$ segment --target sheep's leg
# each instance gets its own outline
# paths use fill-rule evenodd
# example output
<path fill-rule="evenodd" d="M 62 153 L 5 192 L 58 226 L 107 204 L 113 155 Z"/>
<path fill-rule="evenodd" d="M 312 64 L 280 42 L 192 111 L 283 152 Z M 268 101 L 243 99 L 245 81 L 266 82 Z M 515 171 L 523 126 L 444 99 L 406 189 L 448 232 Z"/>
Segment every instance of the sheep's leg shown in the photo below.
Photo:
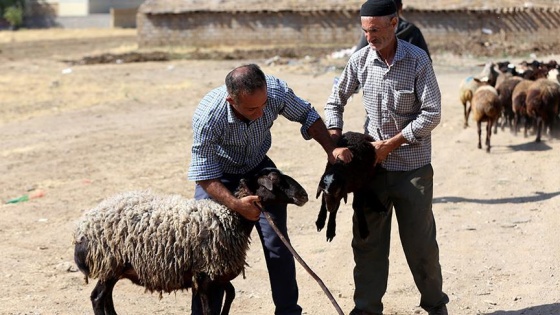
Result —
<path fill-rule="evenodd" d="M 520 118 L 518 114 L 516 113 L 514 113 L 513 126 L 513 131 L 515 136 L 517 136 L 519 120 Z"/>
<path fill-rule="evenodd" d="M 464 115 L 464 128 L 467 128 L 468 126 L 468 121 L 467 108 L 467 104 L 465 103 L 463 103 Z"/>
<path fill-rule="evenodd" d="M 329 213 L 329 217 L 328 221 L 326 234 L 327 236 L 327 241 L 332 241 L 332 240 L 336 234 L 335 235 L 336 225 L 336 219 L 337 211 L 333 211 Z"/>
<path fill-rule="evenodd" d="M 491 120 L 490 119 L 487 123 L 486 133 L 486 137 L 485 141 L 486 149 L 487 152 L 490 152 L 490 137 L 491 139 L 493 121 Z"/>
<path fill-rule="evenodd" d="M 116 311 L 115 310 L 113 301 L 112 296 L 113 290 L 118 280 L 119 279 L 111 279 L 106 282 L 106 290 L 105 307 L 104 305 L 106 315 L 117 315 Z"/>
<path fill-rule="evenodd" d="M 221 315 L 228 315 L 230 311 L 231 305 L 235 297 L 235 290 L 231 282 L 227 282 L 224 287 L 225 293 L 225 299 L 223 307 L 221 313 Z"/>
<path fill-rule="evenodd" d="M 211 291 L 211 281 L 209 277 L 204 273 L 197 273 L 193 278 L 193 298 L 198 295 L 200 299 L 202 311 L 202 315 L 210 315 L 212 314 L 210 306 L 209 295 Z"/>
<path fill-rule="evenodd" d="M 95 315 L 116 315 L 113 303 L 111 294 L 114 286 L 118 280 L 116 279 L 109 279 L 107 282 L 98 281 L 90 297 Z"/>
<path fill-rule="evenodd" d="M 540 117 L 538 117 L 536 121 L 536 128 L 537 136 L 535 141 L 538 142 L 542 141 L 541 140 L 541 133 L 543 125 L 543 119 Z"/>
<path fill-rule="evenodd" d="M 471 109 L 471 103 L 469 102 L 465 104 L 465 117 L 464 128 L 468 127 L 468 119 L 470 115 Z"/>
<path fill-rule="evenodd" d="M 317 231 L 321 231 L 324 228 L 326 220 L 327 213 L 326 204 L 324 198 L 321 198 L 321 207 L 319 212 L 318 217 L 315 223 L 317 228 Z"/>
<path fill-rule="evenodd" d="M 480 149 L 482 148 L 481 141 L 481 123 L 479 120 L 477 123 L 478 142 L 478 148 Z"/>

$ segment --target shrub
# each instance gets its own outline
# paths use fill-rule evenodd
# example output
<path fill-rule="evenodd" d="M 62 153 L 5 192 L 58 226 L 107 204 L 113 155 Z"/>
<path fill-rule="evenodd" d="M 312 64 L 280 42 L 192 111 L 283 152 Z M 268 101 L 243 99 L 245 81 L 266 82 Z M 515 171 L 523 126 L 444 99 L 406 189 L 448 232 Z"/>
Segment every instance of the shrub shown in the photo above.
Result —
<path fill-rule="evenodd" d="M 16 29 L 20 27 L 23 23 L 23 10 L 21 7 L 17 6 L 11 6 L 6 9 L 3 16 L 6 21 L 10 24 L 13 29 Z"/>

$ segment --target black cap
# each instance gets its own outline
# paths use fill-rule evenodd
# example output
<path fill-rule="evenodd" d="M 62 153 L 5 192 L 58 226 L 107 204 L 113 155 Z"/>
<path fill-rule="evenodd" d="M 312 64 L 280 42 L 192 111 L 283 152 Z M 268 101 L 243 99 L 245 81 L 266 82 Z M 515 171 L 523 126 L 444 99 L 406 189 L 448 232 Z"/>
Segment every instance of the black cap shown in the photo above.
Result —
<path fill-rule="evenodd" d="M 397 13 L 397 8 L 394 0 L 368 0 L 362 4 L 360 11 L 360 16 L 385 16 Z"/>

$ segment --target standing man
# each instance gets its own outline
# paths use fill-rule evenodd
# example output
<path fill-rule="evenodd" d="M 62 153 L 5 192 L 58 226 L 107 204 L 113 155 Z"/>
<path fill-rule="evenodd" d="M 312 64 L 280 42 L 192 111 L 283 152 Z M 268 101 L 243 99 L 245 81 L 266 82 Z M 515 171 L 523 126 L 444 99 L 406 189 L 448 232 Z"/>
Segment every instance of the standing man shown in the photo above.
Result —
<path fill-rule="evenodd" d="M 380 165 L 379 170 L 371 183 L 371 190 L 386 208 L 375 211 L 370 210 L 365 213 L 369 230 L 376 232 L 361 240 L 355 216 L 353 220 L 353 236 L 352 245 L 355 263 L 354 274 L 355 289 L 354 298 L 355 307 L 350 314 L 383 314 L 382 296 L 386 293 L 389 269 L 390 235 L 392 214 L 394 210 L 399 227 L 401 243 L 416 285 L 421 294 L 420 306 L 431 315 L 447 314 L 446 304 L 450 300 L 442 290 L 442 279 L 434 216 L 432 210 L 433 184 L 433 170 L 431 164 L 431 132 L 440 121 L 441 109 L 441 95 L 429 57 L 425 51 L 405 41 L 397 39 L 395 32 L 398 22 L 397 8 L 393 0 L 367 0 L 360 9 L 362 27 L 369 46 L 353 54 L 341 74 L 339 83 L 330 96 L 325 107 L 326 126 L 335 137 L 342 135 L 344 107 L 356 88 L 361 85 L 363 89 L 363 103 L 366 111 L 365 132 L 376 140 L 371 144 L 376 148 L 377 160 L 372 162 Z"/>
<path fill-rule="evenodd" d="M 414 24 L 402 18 L 402 11 L 403 7 L 402 0 L 394 0 L 397 8 L 397 12 L 399 19 L 398 25 L 395 31 L 397 38 L 401 39 L 410 43 L 423 49 L 431 59 L 428 47 L 426 42 L 420 29 Z M 364 32 L 362 34 L 354 52 L 368 45 Z"/>
<path fill-rule="evenodd" d="M 337 149 L 318 113 L 309 103 L 296 96 L 284 81 L 271 76 L 266 76 L 256 64 L 249 64 L 234 69 L 226 76 L 224 85 L 211 91 L 202 99 L 193 116 L 193 134 L 192 157 L 188 174 L 189 180 L 196 181 L 195 199 L 213 199 L 252 221 L 257 221 L 256 226 L 264 251 L 276 314 L 299 315 L 303 312 L 298 303 L 298 290 L 294 258 L 254 203 L 258 202 L 258 196 L 249 196 L 238 199 L 231 193 L 236 189 L 241 178 L 258 172 L 265 167 L 275 167 L 274 162 L 266 156 L 272 142 L 270 129 L 279 115 L 302 125 L 301 132 L 304 139 L 315 139 L 323 148 L 328 155 L 328 161 L 333 162 L 337 159 L 351 159 L 349 150 Z M 286 205 L 267 208 L 281 232 L 288 238 Z M 215 315 L 219 315 L 223 297 L 223 290 L 211 292 Z M 194 296 L 192 306 L 192 315 L 202 315 L 200 297 Z"/>

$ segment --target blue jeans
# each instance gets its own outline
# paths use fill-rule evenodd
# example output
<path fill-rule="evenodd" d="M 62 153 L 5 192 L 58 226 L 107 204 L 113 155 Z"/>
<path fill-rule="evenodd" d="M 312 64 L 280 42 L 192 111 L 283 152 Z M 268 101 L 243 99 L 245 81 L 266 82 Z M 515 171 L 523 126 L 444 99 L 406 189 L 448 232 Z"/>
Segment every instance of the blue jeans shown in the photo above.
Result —
<path fill-rule="evenodd" d="M 293 256 L 273 229 L 262 213 L 256 225 L 257 231 L 262 244 L 269 276 L 273 300 L 275 305 L 275 314 L 280 315 L 300 315 L 303 309 L 297 304 L 298 298 L 298 289 L 296 278 L 295 262 Z M 267 167 L 275 167 L 273 161 L 266 157 L 258 166 L 245 174 L 226 174 L 221 178 L 221 182 L 233 193 L 243 177 L 250 176 Z M 280 230 L 289 242 L 289 238 L 287 232 L 287 205 L 274 205 L 265 207 Z M 210 298 L 213 302 L 212 308 L 214 311 L 212 315 L 219 315 L 223 299 L 224 291 L 220 289 L 210 292 Z M 198 295 L 194 295 L 192 302 L 192 315 L 201 315 L 202 311 L 200 299 Z M 201 186 L 196 185 L 195 192 L 195 199 L 211 199 L 211 197 L 203 190 Z"/>

